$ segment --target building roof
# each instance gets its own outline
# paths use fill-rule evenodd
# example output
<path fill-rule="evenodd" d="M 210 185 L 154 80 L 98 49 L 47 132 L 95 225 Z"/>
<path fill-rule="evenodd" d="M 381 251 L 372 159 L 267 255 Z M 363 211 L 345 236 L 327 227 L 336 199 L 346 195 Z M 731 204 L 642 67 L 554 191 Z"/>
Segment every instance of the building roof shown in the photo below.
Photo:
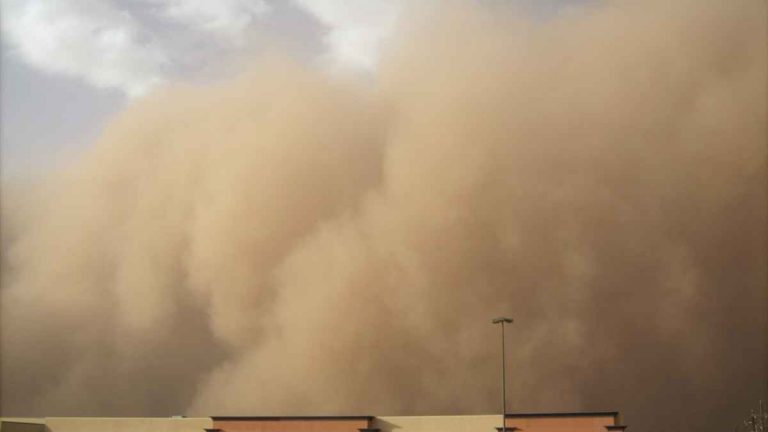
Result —
<path fill-rule="evenodd" d="M 286 420 L 284 421 L 297 420 L 371 420 L 375 417 L 371 415 L 358 415 L 356 416 L 211 416 L 210 418 L 214 420 L 224 421 L 231 420 L 258 420 L 279 421 Z"/>
<path fill-rule="evenodd" d="M 541 417 L 590 417 L 609 416 L 616 417 L 620 414 L 618 411 L 600 411 L 596 412 L 570 412 L 548 413 L 507 413 L 505 418 L 512 418 Z"/>
<path fill-rule="evenodd" d="M 368 415 L 341 415 L 339 416 L 211 416 L 211 420 L 226 421 L 231 421 L 240 420 L 244 421 L 251 420 L 278 421 L 309 420 L 372 420 L 378 416 Z M 505 418 L 547 418 L 570 417 L 601 417 L 608 416 L 618 418 L 620 412 L 616 411 L 597 411 L 593 412 L 564 412 L 524 413 L 507 413 Z M 488 416 L 494 414 L 484 414 Z"/>

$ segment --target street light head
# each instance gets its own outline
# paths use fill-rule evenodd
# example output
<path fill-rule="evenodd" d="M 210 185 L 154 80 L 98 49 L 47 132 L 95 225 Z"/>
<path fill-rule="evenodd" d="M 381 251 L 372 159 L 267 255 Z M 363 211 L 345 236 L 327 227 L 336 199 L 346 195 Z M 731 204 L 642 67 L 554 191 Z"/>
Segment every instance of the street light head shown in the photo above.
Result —
<path fill-rule="evenodd" d="M 512 319 L 505 317 L 499 317 L 492 320 L 492 323 L 496 324 L 501 323 L 512 323 L 513 321 Z"/>

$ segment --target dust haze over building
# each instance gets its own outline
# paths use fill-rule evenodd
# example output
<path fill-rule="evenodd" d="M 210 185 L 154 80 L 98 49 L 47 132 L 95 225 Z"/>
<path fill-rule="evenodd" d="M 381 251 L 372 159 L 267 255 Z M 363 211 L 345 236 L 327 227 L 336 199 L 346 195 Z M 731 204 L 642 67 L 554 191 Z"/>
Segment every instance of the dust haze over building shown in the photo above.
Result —
<path fill-rule="evenodd" d="M 2 190 L 2 413 L 7 416 L 128 416 L 266 413 L 270 415 L 365 412 L 401 414 L 495 413 L 498 399 L 498 343 L 490 317 L 509 313 L 517 318 L 509 336 L 508 402 L 512 410 L 537 411 L 622 409 L 633 428 L 731 429 L 766 390 L 766 3 L 762 0 L 598 2 L 537 23 L 502 8 L 453 4 L 409 14 L 385 52 L 374 83 L 342 78 L 273 54 L 236 79 L 209 86 L 170 85 L 137 101 L 116 118 L 88 154 L 29 191 Z"/>

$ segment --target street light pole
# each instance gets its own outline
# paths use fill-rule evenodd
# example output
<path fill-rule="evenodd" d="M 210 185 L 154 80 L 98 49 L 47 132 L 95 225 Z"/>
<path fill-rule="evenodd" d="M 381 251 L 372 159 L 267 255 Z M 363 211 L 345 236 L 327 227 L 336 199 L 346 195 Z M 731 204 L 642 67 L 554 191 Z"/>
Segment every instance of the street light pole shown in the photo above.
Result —
<path fill-rule="evenodd" d="M 505 323 L 510 324 L 514 321 L 510 318 L 504 317 L 500 317 L 492 320 L 492 324 L 501 324 L 501 328 L 502 364 L 502 376 L 501 380 L 502 394 L 502 419 L 501 432 L 506 432 L 506 390 L 505 367 L 505 348 L 504 325 Z"/>

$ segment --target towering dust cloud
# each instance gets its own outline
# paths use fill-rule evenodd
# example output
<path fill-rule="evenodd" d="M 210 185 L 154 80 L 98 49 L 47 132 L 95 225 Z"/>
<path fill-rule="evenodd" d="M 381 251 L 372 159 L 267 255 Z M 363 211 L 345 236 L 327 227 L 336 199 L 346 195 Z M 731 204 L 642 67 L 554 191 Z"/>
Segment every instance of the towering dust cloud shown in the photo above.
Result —
<path fill-rule="evenodd" d="M 212 87 L 172 87 L 135 104 L 114 120 L 96 146 L 75 165 L 53 175 L 32 193 L 17 193 L 6 186 L 3 197 L 2 408 L 5 415 L 419 414 L 496 412 L 498 403 L 498 331 L 489 320 L 500 313 L 517 318 L 509 334 L 509 389 L 511 411 L 622 410 L 633 428 L 730 430 L 766 390 L 766 4 L 763 0 L 602 2 L 574 9 L 546 21 L 531 21 L 507 10 L 454 5 L 410 16 L 387 52 L 375 83 L 350 82 L 280 58 L 265 60 L 239 79 Z"/>

